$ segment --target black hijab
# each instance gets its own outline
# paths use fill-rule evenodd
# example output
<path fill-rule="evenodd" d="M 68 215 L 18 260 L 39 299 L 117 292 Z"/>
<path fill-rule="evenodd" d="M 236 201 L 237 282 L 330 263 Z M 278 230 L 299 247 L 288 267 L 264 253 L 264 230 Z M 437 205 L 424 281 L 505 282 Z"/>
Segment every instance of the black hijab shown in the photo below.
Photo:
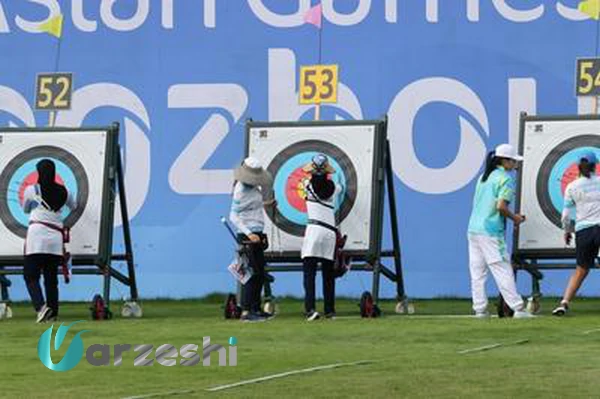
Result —
<path fill-rule="evenodd" d="M 54 162 L 48 159 L 43 159 L 37 163 L 36 167 L 38 174 L 38 183 L 41 189 L 41 196 L 47 206 L 54 212 L 58 212 L 66 203 L 68 194 L 66 189 L 63 185 L 56 183 L 56 168 Z"/>
<path fill-rule="evenodd" d="M 333 195 L 335 190 L 335 186 L 334 182 L 327 178 L 327 174 L 316 173 L 312 175 L 310 182 L 313 190 L 316 195 L 320 200 L 325 201 L 329 199 Z"/>

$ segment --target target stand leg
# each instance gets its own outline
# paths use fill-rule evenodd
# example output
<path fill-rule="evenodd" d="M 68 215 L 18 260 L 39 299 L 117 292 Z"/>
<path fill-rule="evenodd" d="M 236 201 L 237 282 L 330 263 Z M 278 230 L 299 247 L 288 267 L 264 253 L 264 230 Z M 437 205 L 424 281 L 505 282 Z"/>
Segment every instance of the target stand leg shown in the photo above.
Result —
<path fill-rule="evenodd" d="M 106 265 L 103 270 L 104 280 L 103 295 L 106 306 L 110 308 L 110 288 L 111 283 L 110 266 Z"/>
<path fill-rule="evenodd" d="M 381 271 L 381 267 L 379 259 L 378 259 L 374 262 L 373 267 L 373 273 L 372 294 L 374 303 L 377 304 L 379 299 L 379 291 L 380 281 Z"/>

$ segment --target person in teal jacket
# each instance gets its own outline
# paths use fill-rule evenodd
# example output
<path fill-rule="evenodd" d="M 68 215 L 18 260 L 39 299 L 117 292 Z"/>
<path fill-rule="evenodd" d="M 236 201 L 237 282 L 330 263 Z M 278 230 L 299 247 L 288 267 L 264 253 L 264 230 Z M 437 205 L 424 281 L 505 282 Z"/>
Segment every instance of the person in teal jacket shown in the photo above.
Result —
<path fill-rule="evenodd" d="M 510 144 L 502 144 L 488 154 L 484 174 L 479 178 L 476 188 L 471 215 L 468 228 L 469 262 L 473 307 L 476 317 L 488 317 L 488 300 L 485 289 L 488 271 L 492 273 L 501 294 L 508 305 L 514 312 L 514 318 L 534 317 L 524 309 L 524 303 L 522 297 L 517 292 L 514 274 L 510 263 L 505 241 L 506 220 L 510 219 L 514 224 L 515 228 L 525 221 L 525 215 L 511 213 L 509 205 L 514 199 L 514 179 L 510 173 L 522 159 Z"/>

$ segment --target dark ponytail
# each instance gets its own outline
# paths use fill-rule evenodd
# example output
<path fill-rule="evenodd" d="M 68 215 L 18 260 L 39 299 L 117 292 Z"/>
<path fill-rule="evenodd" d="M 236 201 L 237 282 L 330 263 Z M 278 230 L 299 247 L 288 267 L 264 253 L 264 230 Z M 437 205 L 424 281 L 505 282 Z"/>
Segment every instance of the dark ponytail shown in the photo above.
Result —
<path fill-rule="evenodd" d="M 596 165 L 593 163 L 589 163 L 586 159 L 582 159 L 578 166 L 579 171 L 581 175 L 587 178 L 589 178 L 594 174 L 595 174 Z"/>
<path fill-rule="evenodd" d="M 487 154 L 485 166 L 485 170 L 481 180 L 482 182 L 486 182 L 486 181 L 491 173 L 500 165 L 502 158 L 496 157 L 494 151 L 491 151 Z"/>

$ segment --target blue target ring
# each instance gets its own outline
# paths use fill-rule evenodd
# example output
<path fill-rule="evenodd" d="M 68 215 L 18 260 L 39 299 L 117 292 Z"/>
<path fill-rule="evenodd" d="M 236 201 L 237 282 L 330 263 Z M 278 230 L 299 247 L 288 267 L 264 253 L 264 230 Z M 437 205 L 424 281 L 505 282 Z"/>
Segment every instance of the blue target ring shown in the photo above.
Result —
<path fill-rule="evenodd" d="M 289 220 L 294 223 L 304 226 L 307 222 L 307 216 L 306 212 L 290 203 L 288 199 L 290 194 L 288 184 L 288 179 L 296 170 L 300 169 L 310 162 L 318 152 L 314 151 L 308 151 L 295 155 L 284 163 L 277 172 L 274 179 L 273 191 L 278 204 L 279 211 Z M 341 186 L 343 190 L 340 196 L 338 196 L 335 206 L 336 211 L 338 210 L 346 193 L 347 180 L 344 171 L 336 160 L 332 158 L 329 163 L 337 171 L 334 175 L 334 181 Z"/>
<path fill-rule="evenodd" d="M 304 193 L 301 189 L 301 180 L 309 176 L 301 169 L 311 161 L 313 156 L 318 153 L 323 153 L 328 157 L 332 166 L 336 171 L 331 178 L 342 186 L 343 190 L 337 200 L 336 209 L 336 217 L 340 223 L 347 217 L 354 205 L 357 194 L 357 179 L 356 170 L 350 158 L 338 147 L 328 142 L 317 140 L 307 140 L 292 144 L 276 155 L 266 169 L 274 176 L 274 184 L 266 193 L 267 198 L 273 198 L 277 200 L 278 206 L 272 212 L 268 210 L 267 215 L 276 226 L 289 234 L 300 237 L 304 235 L 307 219 L 305 210 Z"/>
<path fill-rule="evenodd" d="M 600 136 L 596 135 L 581 135 L 567 140 L 556 146 L 548 155 L 541 164 L 536 183 L 536 193 L 540 207 L 545 216 L 557 227 L 561 228 L 561 214 L 563 206 L 564 197 L 563 192 L 566 185 L 578 177 L 577 165 L 582 154 L 587 151 L 593 151 L 600 159 Z"/>
<path fill-rule="evenodd" d="M 74 155 L 60 148 L 52 146 L 37 146 L 24 151 L 13 158 L 0 173 L 0 191 L 6 195 L 0 200 L 0 220 L 11 232 L 20 237 L 25 238 L 29 219 L 29 215 L 23 213 L 20 197 L 24 190 L 26 185 L 38 183 L 32 176 L 37 173 L 36 164 L 42 159 L 49 159 L 55 162 L 57 177 L 62 181 L 69 193 L 76 195 L 78 207 L 73 211 L 63 210 L 64 224 L 70 228 L 78 221 L 86 207 L 89 193 L 89 184 L 86 172 L 83 166 Z"/>

